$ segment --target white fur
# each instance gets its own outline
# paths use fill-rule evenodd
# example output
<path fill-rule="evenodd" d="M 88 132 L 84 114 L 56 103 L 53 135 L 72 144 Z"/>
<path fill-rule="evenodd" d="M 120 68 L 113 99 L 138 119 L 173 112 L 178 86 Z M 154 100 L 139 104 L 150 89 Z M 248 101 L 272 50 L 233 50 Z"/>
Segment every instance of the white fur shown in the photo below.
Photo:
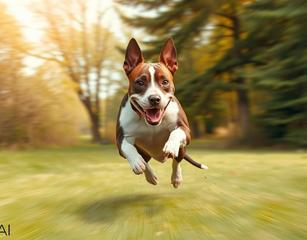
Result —
<path fill-rule="evenodd" d="M 157 84 L 155 80 L 155 70 L 153 66 L 154 65 L 151 65 L 148 70 L 150 74 L 150 85 L 148 89 L 146 91 L 143 97 L 146 101 L 151 95 L 156 95 L 160 96 L 161 100 L 161 105 L 165 107 L 169 99 L 165 94 L 163 94 L 161 90 Z"/>
<path fill-rule="evenodd" d="M 135 147 L 124 138 L 122 144 L 121 143 L 121 148 L 122 152 L 128 161 L 133 171 L 137 174 L 141 174 L 146 168 L 146 163 L 142 157 L 137 151 Z"/>
<path fill-rule="evenodd" d="M 168 140 L 165 144 L 163 150 L 167 157 L 168 156 L 174 158 L 178 157 L 180 147 L 186 145 L 186 135 L 184 131 L 180 128 L 176 128 L 178 129 L 173 130 L 170 135 Z"/>
<path fill-rule="evenodd" d="M 201 165 L 201 169 L 208 170 L 208 167 L 206 165 L 202 164 Z"/>
<path fill-rule="evenodd" d="M 171 181 L 172 185 L 176 188 L 181 184 L 183 179 L 182 176 L 181 168 L 179 164 L 176 160 L 173 160 L 172 166 L 172 170 Z"/>
<path fill-rule="evenodd" d="M 186 136 L 183 130 L 177 127 L 179 108 L 177 103 L 173 98 L 168 105 L 169 100 L 172 95 L 168 93 L 164 94 L 162 92 L 155 80 L 155 70 L 152 64 L 149 68 L 150 78 L 150 84 L 144 95 L 133 94 L 127 98 L 128 100 L 121 110 L 119 118 L 119 123 L 123 130 L 123 136 L 124 138 L 121 145 L 121 150 L 128 161 L 131 167 L 136 174 L 145 173 L 147 181 L 153 184 L 157 184 L 157 179 L 149 164 L 147 164 L 134 146 L 136 144 L 147 152 L 152 157 L 161 162 L 163 162 L 169 157 L 177 157 L 180 146 L 184 146 L 186 143 Z M 149 107 L 148 97 L 154 94 L 158 94 L 161 98 L 161 104 L 163 108 L 168 104 L 160 124 L 154 126 L 149 124 L 133 110 L 130 102 L 132 97 L 137 100 L 141 107 L 145 109 Z M 173 169 L 172 184 L 178 186 L 182 180 L 180 165 L 176 166 L 176 171 Z"/>
<path fill-rule="evenodd" d="M 170 135 L 175 137 L 180 135 L 178 135 L 179 130 L 176 129 L 179 109 L 177 102 L 173 100 L 171 101 L 166 109 L 165 114 L 160 125 L 153 126 L 149 125 L 145 122 L 144 118 L 140 118 L 138 114 L 132 109 L 130 102 L 130 98 L 129 96 L 127 103 L 123 106 L 121 110 L 119 119 L 119 123 L 122 128 L 124 132 L 124 139 L 134 148 L 134 144 L 136 143 L 149 153 L 152 157 L 160 161 L 165 161 L 165 155 L 163 149 L 165 142 L 169 139 Z M 175 135 L 169 133 L 175 130 Z"/>
<path fill-rule="evenodd" d="M 155 70 L 153 66 L 150 66 L 148 70 L 150 74 L 151 80 L 151 85 L 154 86 L 155 85 L 154 82 L 155 84 L 155 80 L 154 73 L 155 75 Z"/>
<path fill-rule="evenodd" d="M 150 74 L 150 83 L 146 91 L 143 95 L 135 94 L 130 95 L 132 96 L 136 99 L 137 99 L 138 104 L 144 109 L 150 108 L 151 107 L 149 102 L 148 100 L 149 96 L 153 95 L 157 95 L 160 96 L 161 100 L 161 105 L 163 109 L 167 104 L 169 100 L 172 95 L 168 93 L 164 94 L 161 90 L 159 86 L 157 84 L 155 80 L 155 70 L 153 65 L 150 65 L 148 70 Z"/>
<path fill-rule="evenodd" d="M 154 172 L 150 166 L 148 162 L 146 165 L 146 169 L 144 173 L 145 173 L 146 180 L 150 183 L 154 185 L 156 185 L 158 183 L 156 175 L 155 176 Z"/>

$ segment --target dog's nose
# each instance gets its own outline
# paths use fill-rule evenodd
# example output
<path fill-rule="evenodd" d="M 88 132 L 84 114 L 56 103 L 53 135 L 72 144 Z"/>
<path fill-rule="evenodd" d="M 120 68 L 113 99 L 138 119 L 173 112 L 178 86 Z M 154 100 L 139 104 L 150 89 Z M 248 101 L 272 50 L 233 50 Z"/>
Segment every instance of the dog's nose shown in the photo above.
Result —
<path fill-rule="evenodd" d="M 159 104 L 160 103 L 161 97 L 158 95 L 150 95 L 148 98 L 150 103 L 151 103 L 152 106 L 155 106 Z"/>

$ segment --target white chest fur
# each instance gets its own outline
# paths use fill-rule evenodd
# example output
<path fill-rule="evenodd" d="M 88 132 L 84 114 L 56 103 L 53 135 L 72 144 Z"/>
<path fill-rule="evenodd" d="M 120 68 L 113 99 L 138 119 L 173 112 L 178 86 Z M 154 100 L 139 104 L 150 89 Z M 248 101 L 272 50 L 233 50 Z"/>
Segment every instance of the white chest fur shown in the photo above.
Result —
<path fill-rule="evenodd" d="M 144 119 L 139 117 L 137 113 L 132 109 L 129 99 L 128 100 L 121 110 L 119 120 L 120 125 L 123 129 L 124 137 L 129 143 L 134 144 L 140 147 L 147 152 L 154 158 L 160 161 L 164 161 L 164 157 L 163 148 L 165 143 L 168 139 L 171 131 L 173 131 L 177 126 L 179 107 L 176 101 L 171 101 L 166 110 L 162 121 L 160 125 L 155 126 L 149 125 L 145 123 Z"/>

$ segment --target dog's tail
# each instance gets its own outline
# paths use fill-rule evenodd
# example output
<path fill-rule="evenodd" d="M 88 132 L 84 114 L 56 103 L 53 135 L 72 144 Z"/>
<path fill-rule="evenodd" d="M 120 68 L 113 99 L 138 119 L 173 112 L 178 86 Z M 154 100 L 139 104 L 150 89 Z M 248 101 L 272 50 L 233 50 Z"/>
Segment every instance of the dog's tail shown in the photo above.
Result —
<path fill-rule="evenodd" d="M 185 153 L 183 158 L 188 162 L 193 165 L 201 169 L 207 170 L 208 168 L 206 165 L 199 163 L 192 159 L 189 155 Z"/>

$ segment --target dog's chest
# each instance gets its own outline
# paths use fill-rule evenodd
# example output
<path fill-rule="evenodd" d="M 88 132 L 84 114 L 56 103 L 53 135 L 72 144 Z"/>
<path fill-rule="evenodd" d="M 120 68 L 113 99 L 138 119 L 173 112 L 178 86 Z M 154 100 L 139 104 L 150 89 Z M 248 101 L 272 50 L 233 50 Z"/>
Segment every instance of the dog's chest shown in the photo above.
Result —
<path fill-rule="evenodd" d="M 131 107 L 130 103 L 128 101 L 123 107 L 120 114 L 119 121 L 124 133 L 124 137 L 132 144 L 136 145 L 144 150 L 154 158 L 157 160 L 162 161 L 164 160 L 164 155 L 162 150 L 166 141 L 167 141 L 171 131 L 173 131 L 177 126 L 178 115 L 179 109 L 178 104 L 173 100 L 166 109 L 164 118 L 159 126 L 152 126 L 145 123 L 144 119 L 139 117 L 134 111 Z"/>

